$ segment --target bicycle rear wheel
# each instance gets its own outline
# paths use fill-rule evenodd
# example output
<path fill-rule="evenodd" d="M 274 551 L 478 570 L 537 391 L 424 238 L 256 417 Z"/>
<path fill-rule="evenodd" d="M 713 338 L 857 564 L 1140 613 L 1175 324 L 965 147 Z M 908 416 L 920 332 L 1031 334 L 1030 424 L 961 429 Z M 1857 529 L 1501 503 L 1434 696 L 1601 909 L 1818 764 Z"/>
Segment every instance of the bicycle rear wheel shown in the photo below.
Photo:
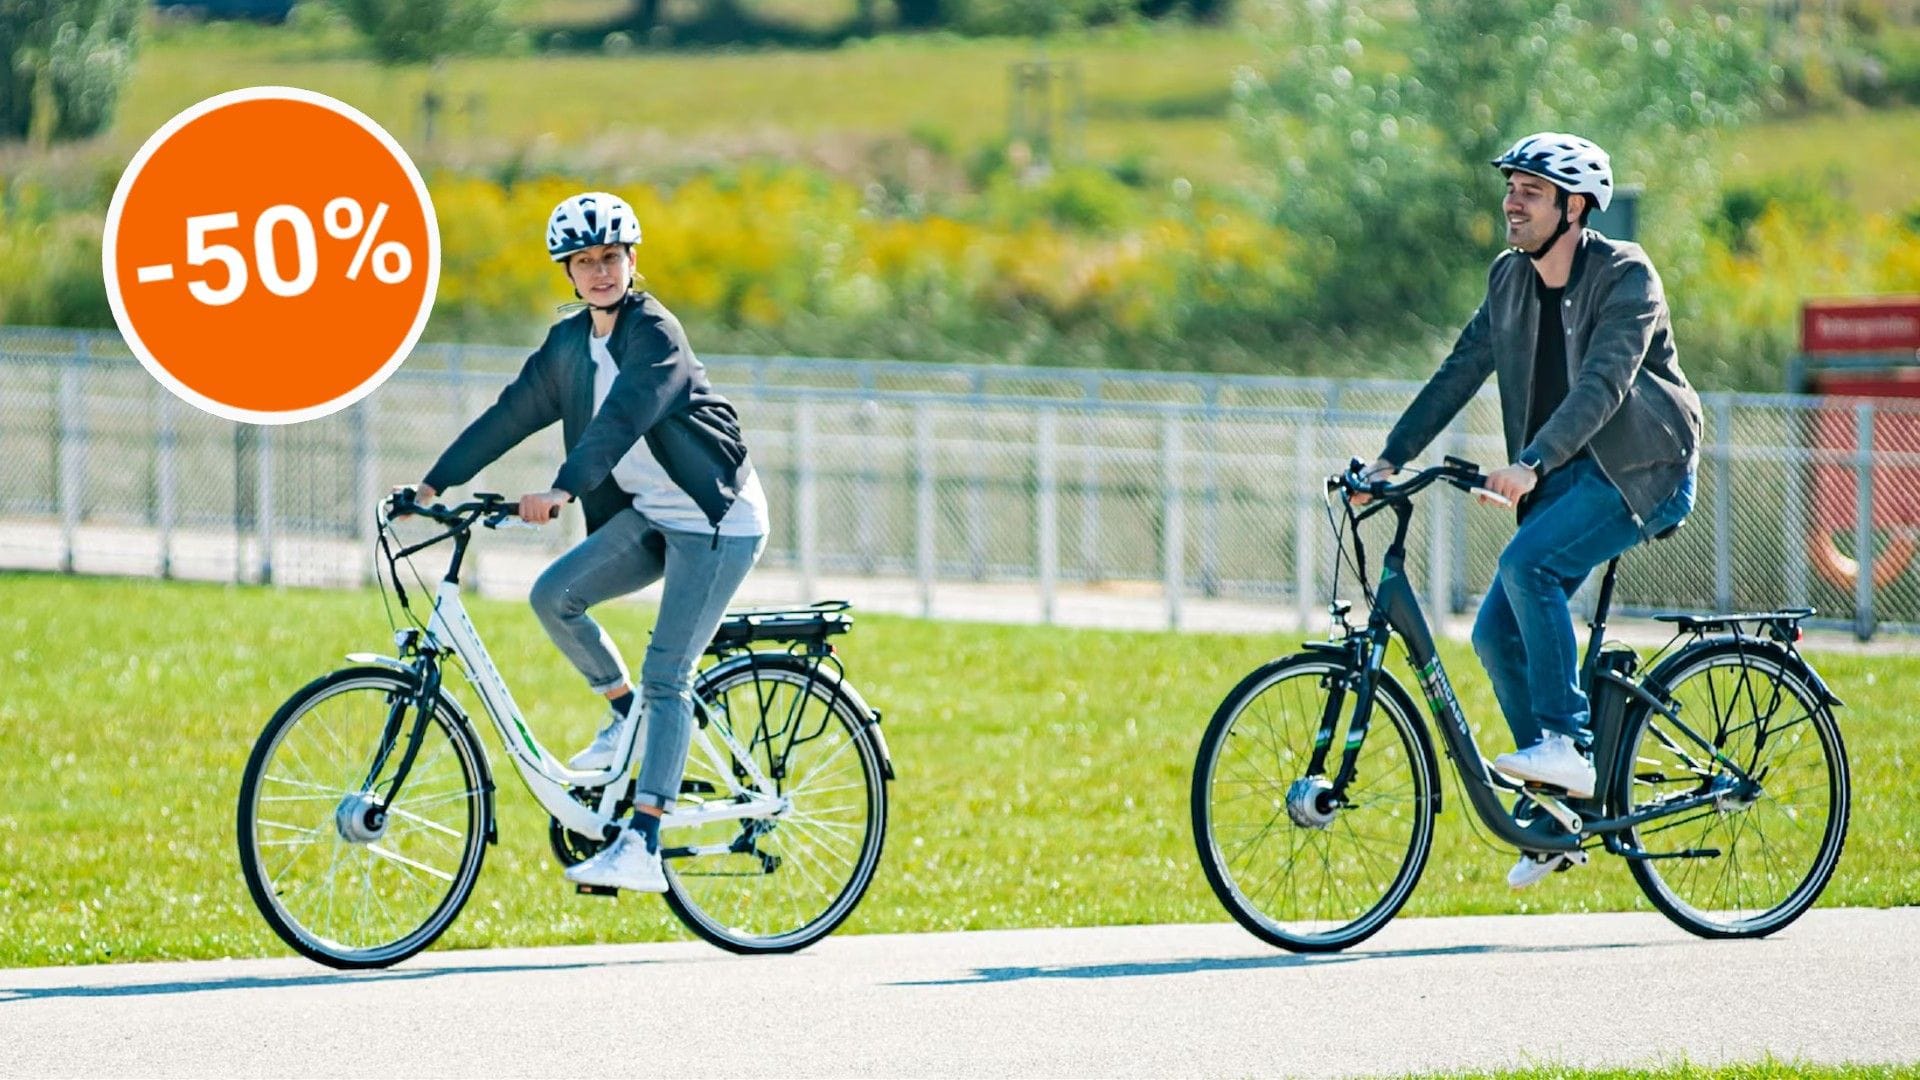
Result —
<path fill-rule="evenodd" d="M 1380 673 L 1374 712 L 1344 804 L 1332 804 L 1329 778 L 1308 772 L 1316 738 L 1332 689 L 1353 672 L 1342 660 L 1305 653 L 1278 661 L 1250 674 L 1219 706 L 1202 741 L 1191 786 L 1191 815 L 1200 861 L 1216 896 L 1238 922 L 1261 939 L 1288 950 L 1313 952 L 1343 950 L 1380 930 L 1404 904 L 1422 872 L 1431 845 L 1434 780 L 1409 699 L 1387 673 Z M 1337 769 L 1355 698 L 1345 692 L 1326 768 Z"/>
<path fill-rule="evenodd" d="M 1648 682 L 1667 687 L 1678 718 L 1758 782 L 1748 787 L 1668 718 L 1645 707 L 1635 711 L 1622 734 L 1623 754 L 1614 780 L 1618 806 L 1631 815 L 1704 794 L 1714 798 L 1703 806 L 1645 822 L 1625 836 L 1642 851 L 1677 857 L 1630 862 L 1631 873 L 1653 904 L 1685 930 L 1709 938 L 1759 937 L 1782 929 L 1814 903 L 1833 874 L 1845 839 L 1850 799 L 1848 767 L 1838 727 L 1822 696 L 1778 653 L 1757 642 L 1738 649 L 1724 644 L 1683 651 L 1659 666 Z"/>
<path fill-rule="evenodd" d="M 489 825 L 484 762 L 470 732 L 443 701 L 425 728 L 421 745 L 405 783 L 383 815 L 369 792 L 384 791 L 401 760 L 417 714 L 408 709 L 379 776 L 367 782 L 392 710 L 403 707 L 414 691 L 410 677 L 384 667 L 338 670 L 306 686 L 280 708 L 262 731 L 246 767 L 238 799 L 237 836 L 241 867 L 255 904 L 274 931 L 297 952 L 328 966 L 346 969 L 388 967 L 426 948 L 451 924 L 470 894 L 482 864 Z"/>
<path fill-rule="evenodd" d="M 823 938 L 851 914 L 871 881 L 881 853 L 887 820 L 887 794 L 881 758 L 859 708 L 802 660 L 766 656 L 696 687 L 713 730 L 702 734 L 721 760 L 708 759 L 697 733 L 682 786 L 681 806 L 727 797 L 732 779 L 746 784 L 746 770 L 733 760 L 718 732 L 727 731 L 792 807 L 772 817 L 716 821 L 702 826 L 669 829 L 663 837 L 671 909 L 691 931 L 714 944 L 737 953 L 793 952 Z"/>

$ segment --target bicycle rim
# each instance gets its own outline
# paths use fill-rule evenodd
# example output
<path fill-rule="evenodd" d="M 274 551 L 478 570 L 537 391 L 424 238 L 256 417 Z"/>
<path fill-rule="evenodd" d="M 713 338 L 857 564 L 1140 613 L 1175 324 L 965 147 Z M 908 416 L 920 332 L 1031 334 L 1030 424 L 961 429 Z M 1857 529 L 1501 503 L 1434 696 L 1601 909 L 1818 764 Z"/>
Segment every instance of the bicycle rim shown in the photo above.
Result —
<path fill-rule="evenodd" d="M 1303 952 L 1343 949 L 1378 931 L 1404 903 L 1422 871 L 1431 840 L 1433 781 L 1407 706 L 1383 679 L 1346 804 L 1304 824 L 1289 811 L 1304 812 L 1302 787 L 1316 781 L 1307 771 L 1331 682 L 1349 670 L 1338 662 L 1311 658 L 1284 662 L 1249 679 L 1223 703 L 1210 726 L 1196 766 L 1192 808 L 1200 859 L 1217 896 L 1240 924 L 1270 943 Z M 1337 770 L 1355 695 L 1347 693 L 1327 761 L 1328 772 Z"/>
<path fill-rule="evenodd" d="M 482 766 L 465 731 L 442 709 L 426 727 L 417 758 L 382 827 L 368 827 L 364 816 L 363 782 L 374 760 L 393 696 L 410 693 L 405 680 L 391 673 L 346 671 L 324 678 L 295 696 L 265 729 L 250 760 L 240 795 L 237 833 L 243 870 L 257 906 L 274 930 L 294 949 L 331 967 L 384 967 L 423 950 L 451 924 L 473 886 L 482 861 L 487 827 Z M 382 790 L 401 761 L 412 712 L 375 788 Z"/>
<path fill-rule="evenodd" d="M 886 791 L 877 752 L 863 731 L 864 719 L 848 700 L 802 669 L 763 666 L 739 671 L 700 691 L 713 726 L 731 732 L 780 795 L 791 799 L 791 811 L 771 818 L 723 821 L 671 830 L 662 838 L 667 850 L 725 845 L 730 851 L 668 858 L 669 905 L 690 929 L 713 943 L 736 952 L 780 952 L 797 950 L 826 935 L 850 914 L 870 882 L 878 862 L 886 824 Z M 728 796 L 730 775 L 744 773 L 729 759 L 717 766 L 705 756 L 697 736 L 683 784 L 682 807 Z M 711 731 L 710 744 L 725 757 L 725 744 Z"/>
<path fill-rule="evenodd" d="M 1844 841 L 1850 793 L 1844 750 L 1834 719 L 1813 690 L 1768 654 L 1727 650 L 1685 661 L 1665 680 L 1680 719 L 1761 783 L 1758 794 L 1733 790 L 1706 806 L 1644 823 L 1628 837 L 1641 849 L 1658 854 L 1715 850 L 1718 855 L 1633 862 L 1632 871 L 1649 898 L 1675 922 L 1698 935 L 1714 937 L 1757 937 L 1784 927 L 1813 904 L 1831 876 Z M 1732 775 L 1666 717 L 1647 710 L 1630 735 L 1632 754 L 1618 780 L 1622 804 L 1632 813 L 1730 786 Z"/>

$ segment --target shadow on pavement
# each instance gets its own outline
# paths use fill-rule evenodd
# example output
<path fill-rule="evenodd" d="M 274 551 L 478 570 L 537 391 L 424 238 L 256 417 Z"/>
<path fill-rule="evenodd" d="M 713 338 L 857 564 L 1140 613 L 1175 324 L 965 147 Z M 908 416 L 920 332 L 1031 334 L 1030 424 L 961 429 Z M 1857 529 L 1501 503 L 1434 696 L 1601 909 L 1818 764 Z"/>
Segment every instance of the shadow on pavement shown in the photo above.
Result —
<path fill-rule="evenodd" d="M 135 997 L 227 990 L 268 990 L 284 988 L 339 985 L 362 985 L 411 981 L 456 975 L 505 974 L 535 971 L 546 972 L 658 964 L 655 960 L 625 960 L 621 961 L 532 964 L 477 965 L 424 969 L 320 973 L 281 977 L 249 976 L 132 984 L 0 988 L 0 1005 L 16 1002 L 58 998 Z"/>
<path fill-rule="evenodd" d="M 1536 946 L 1467 945 L 1450 947 L 1315 954 L 1282 953 L 1270 956 L 1201 958 L 1143 962 L 1084 965 L 976 968 L 970 978 L 898 982 L 891 986 L 957 986 L 1041 979 L 1098 979 L 1189 974 L 1204 972 L 1264 969 L 1306 968 L 1355 962 L 1427 957 L 1576 953 L 1645 947 L 1659 942 Z"/>

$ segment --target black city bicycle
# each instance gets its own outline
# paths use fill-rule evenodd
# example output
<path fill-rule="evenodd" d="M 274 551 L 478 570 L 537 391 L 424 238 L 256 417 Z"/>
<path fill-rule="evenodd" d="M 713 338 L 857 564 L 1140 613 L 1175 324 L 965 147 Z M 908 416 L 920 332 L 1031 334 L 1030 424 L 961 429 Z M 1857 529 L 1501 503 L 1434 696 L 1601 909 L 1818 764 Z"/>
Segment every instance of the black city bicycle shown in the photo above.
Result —
<path fill-rule="evenodd" d="M 1439 658 L 1404 561 L 1413 496 L 1437 481 L 1488 495 L 1478 466 L 1452 457 L 1399 483 L 1366 479 L 1358 459 L 1325 486 L 1346 517 L 1334 532 L 1352 531 L 1352 552 L 1370 614 L 1363 629 L 1348 624 L 1349 603 L 1334 602 L 1335 636 L 1252 671 L 1221 702 L 1202 740 L 1192 781 L 1191 816 L 1198 853 L 1211 887 L 1236 921 L 1269 943 L 1295 951 L 1335 951 L 1361 942 L 1384 926 L 1406 902 L 1425 867 L 1442 801 L 1435 748 L 1412 697 L 1383 665 L 1391 639 L 1401 641 L 1473 811 L 1498 839 L 1523 851 L 1567 853 L 1578 862 L 1597 849 L 1622 857 L 1652 903 L 1682 928 L 1706 938 L 1758 937 L 1782 929 L 1814 904 L 1833 873 L 1845 839 L 1850 796 L 1847 760 L 1833 710 L 1842 704 L 1796 648 L 1809 608 L 1710 616 L 1658 614 L 1676 633 L 1643 665 L 1634 649 L 1604 639 L 1619 559 L 1607 565 L 1580 672 L 1590 703 L 1596 790 L 1588 799 L 1500 775 L 1483 756 Z M 1369 586 L 1359 523 L 1386 510 L 1397 518 L 1377 583 Z M 1356 508 L 1355 493 L 1375 501 Z"/>
<path fill-rule="evenodd" d="M 589 858 L 614 838 L 631 809 L 642 723 L 633 724 L 613 766 L 575 771 L 551 755 L 533 734 L 461 602 L 460 570 L 475 527 L 518 526 L 516 505 L 493 493 L 450 508 L 418 506 L 405 489 L 382 506 L 380 548 L 400 605 L 413 625 L 395 630 L 396 655 L 349 654 L 350 665 L 312 681 L 283 704 L 260 733 L 242 779 L 237 808 L 238 854 L 252 898 L 271 928 L 295 950 L 330 967 L 371 968 L 394 964 L 429 946 L 456 918 L 475 885 L 487 846 L 496 843 L 495 782 L 476 726 L 442 682 L 450 668 L 468 681 L 529 793 L 549 812 L 549 847 L 564 866 Z M 678 803 L 661 822 L 668 906 L 690 930 L 715 945 L 739 953 L 789 952 L 816 942 L 850 916 L 875 874 L 886 830 L 891 762 L 876 712 L 847 679 L 829 639 L 852 628 L 845 602 L 729 613 L 705 651 L 714 661 L 697 675 L 693 690 L 696 726 Z M 454 549 L 424 625 L 410 608 L 397 565 L 413 554 L 449 539 Z M 408 514 L 431 519 L 444 531 L 394 552 L 388 543 L 394 519 Z"/>

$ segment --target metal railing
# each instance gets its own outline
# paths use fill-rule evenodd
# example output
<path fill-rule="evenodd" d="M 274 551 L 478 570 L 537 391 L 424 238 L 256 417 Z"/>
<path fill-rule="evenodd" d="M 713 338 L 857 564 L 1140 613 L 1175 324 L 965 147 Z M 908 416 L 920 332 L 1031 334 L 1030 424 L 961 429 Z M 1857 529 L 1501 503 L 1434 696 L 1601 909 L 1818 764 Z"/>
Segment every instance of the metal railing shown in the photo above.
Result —
<path fill-rule="evenodd" d="M 931 612 L 936 589 L 963 581 L 1030 584 L 1046 618 L 1067 586 L 1154 597 L 1177 627 L 1190 600 L 1216 597 L 1295 607 L 1306 621 L 1325 604 L 1335 558 L 1318 481 L 1352 456 L 1371 457 L 1418 383 L 1097 371 L 722 356 L 707 359 L 715 384 L 739 405 L 771 505 L 775 531 L 762 565 L 798 573 L 805 591 L 828 574 L 911 580 Z M 426 345 L 379 391 L 348 411 L 283 429 L 231 424 L 177 402 L 130 357 L 116 334 L 0 329 L 0 565 L 273 581 L 368 580 L 374 503 L 390 484 L 416 481 L 455 433 L 494 398 L 525 350 Z M 1708 394 L 1697 509 L 1683 532 L 1630 554 L 1617 600 L 1625 612 L 1817 606 L 1825 624 L 1867 635 L 1920 628 L 1920 578 L 1909 565 L 1920 531 L 1920 410 L 1890 403 L 1763 395 Z M 1415 523 L 1413 571 L 1438 611 L 1472 611 L 1511 529 L 1510 518 L 1444 495 L 1427 501 Z M 512 493 L 546 488 L 562 453 L 557 425 L 496 462 L 470 486 Z M 1490 387 L 1430 450 L 1493 464 L 1505 457 Z M 576 514 L 569 529 L 496 538 L 529 554 L 556 553 L 579 538 Z"/>

